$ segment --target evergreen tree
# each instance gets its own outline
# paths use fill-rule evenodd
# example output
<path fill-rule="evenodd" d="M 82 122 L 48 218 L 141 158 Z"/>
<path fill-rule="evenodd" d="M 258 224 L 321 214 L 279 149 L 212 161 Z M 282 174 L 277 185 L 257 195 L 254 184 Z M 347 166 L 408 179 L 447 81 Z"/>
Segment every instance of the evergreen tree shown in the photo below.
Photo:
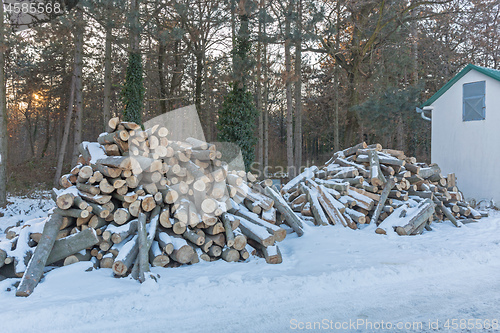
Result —
<path fill-rule="evenodd" d="M 251 45 L 248 25 L 249 23 L 248 8 L 243 5 L 243 9 L 239 16 L 240 20 L 240 28 L 238 32 L 233 49 L 234 73 L 234 79 L 231 85 L 231 90 L 225 98 L 222 107 L 219 112 L 219 119 L 217 124 L 219 141 L 233 142 L 239 146 L 241 150 L 246 169 L 248 170 L 255 157 L 254 153 L 254 149 L 257 139 L 254 135 L 255 124 L 258 113 L 253 101 L 253 97 L 247 89 L 248 78 L 250 67 L 252 63 L 249 56 Z"/>
<path fill-rule="evenodd" d="M 122 91 L 122 97 L 125 107 L 123 115 L 124 120 L 134 122 L 142 125 L 142 113 L 144 93 L 142 70 L 142 62 L 140 53 L 129 53 L 129 61 L 126 74 L 125 84 Z"/>

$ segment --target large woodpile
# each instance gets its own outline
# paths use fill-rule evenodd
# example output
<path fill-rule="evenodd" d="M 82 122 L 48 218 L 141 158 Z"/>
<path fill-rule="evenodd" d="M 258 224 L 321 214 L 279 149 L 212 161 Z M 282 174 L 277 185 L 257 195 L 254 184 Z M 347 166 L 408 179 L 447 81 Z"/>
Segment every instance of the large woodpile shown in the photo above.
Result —
<path fill-rule="evenodd" d="M 383 149 L 379 144 L 368 146 L 363 143 L 336 153 L 323 167 L 310 167 L 283 186 L 280 193 L 273 189 L 271 180 L 258 181 L 253 174 L 242 171 L 231 171 L 215 145 L 192 138 L 174 142 L 167 140 L 168 130 L 157 125 L 144 131 L 137 124 L 119 121 L 116 117 L 109 122 L 110 132 L 99 135 L 98 142 L 81 144 L 79 162 L 68 174 L 61 177 L 61 189 L 52 192 L 56 206 L 46 219 L 39 219 L 6 230 L 6 241 L 0 241 L 0 275 L 22 277 L 16 296 L 29 296 L 40 280 L 46 265 L 66 265 L 81 261 L 92 261 L 95 268 L 111 268 L 117 277 L 130 274 L 141 282 L 147 279 L 150 266 L 171 267 L 221 259 L 231 262 L 247 259 L 251 253 L 264 257 L 269 264 L 282 263 L 281 253 L 276 243 L 282 241 L 290 231 L 302 236 L 304 220 L 310 219 L 316 225 L 336 224 L 355 229 L 371 223 L 378 234 L 394 232 L 400 235 L 416 235 L 430 229 L 433 221 L 450 220 L 455 226 L 476 221 L 486 214 L 470 207 L 457 187 L 454 174 L 443 176 L 438 166 L 421 163 L 397 150 Z"/>
<path fill-rule="evenodd" d="M 79 162 L 69 173 L 61 177 L 60 183 L 63 188 L 52 193 L 56 206 L 46 220 L 26 224 L 21 228 L 10 228 L 7 237 L 11 241 L 0 243 L 0 266 L 4 264 L 17 276 L 24 276 L 17 294 L 24 296 L 29 295 L 36 284 L 27 286 L 40 278 L 46 264 L 69 264 L 84 260 L 91 260 L 96 268 L 111 268 L 116 276 L 132 275 L 143 282 L 150 266 L 168 267 L 221 259 L 230 262 L 248 259 L 250 252 L 264 257 L 268 263 L 274 264 L 282 262 L 280 250 L 276 244 L 285 238 L 288 230 L 302 235 L 302 222 L 291 210 L 276 191 L 268 187 L 272 183 L 268 180 L 260 182 L 250 173 L 228 170 L 228 164 L 221 159 L 222 155 L 215 145 L 189 137 L 183 142 L 168 141 L 168 130 L 157 125 L 145 130 L 135 123 L 121 122 L 115 117 L 109 122 L 110 132 L 99 135 L 98 142 L 81 144 Z M 291 228 L 279 226 L 285 221 Z M 275 205 L 274 198 L 282 199 Z"/>
<path fill-rule="evenodd" d="M 414 157 L 407 157 L 403 151 L 384 149 L 378 144 L 368 146 L 365 142 L 336 153 L 325 165 L 319 168 L 315 166 L 307 169 L 284 186 L 281 191 L 293 210 L 305 216 L 310 216 L 316 225 L 337 224 L 355 229 L 362 225 L 371 223 L 377 225 L 376 232 L 384 235 L 393 230 L 400 235 L 414 235 L 422 233 L 424 229 L 430 230 L 430 224 L 434 221 L 450 220 L 454 224 L 474 222 L 484 214 L 473 209 L 464 199 L 462 193 L 457 189 L 455 174 L 442 175 L 439 167 L 435 164 L 418 163 Z"/>

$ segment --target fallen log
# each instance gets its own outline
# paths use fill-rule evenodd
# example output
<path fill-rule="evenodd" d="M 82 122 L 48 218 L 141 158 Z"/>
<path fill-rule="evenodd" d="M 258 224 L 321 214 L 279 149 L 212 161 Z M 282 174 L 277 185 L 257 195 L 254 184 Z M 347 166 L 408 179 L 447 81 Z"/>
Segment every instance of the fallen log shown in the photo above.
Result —
<path fill-rule="evenodd" d="M 221 254 L 221 258 L 226 261 L 229 262 L 237 262 L 240 258 L 240 253 L 236 250 L 234 248 L 226 247 L 222 250 Z"/>
<path fill-rule="evenodd" d="M 231 224 L 232 221 L 230 217 L 234 215 L 229 215 L 228 213 L 224 213 L 221 215 L 221 219 L 223 223 L 225 231 L 226 237 L 226 242 L 229 247 L 233 246 L 235 242 L 235 237 Z"/>
<path fill-rule="evenodd" d="M 257 225 L 249 221 L 242 217 L 240 217 L 240 223 L 239 227 L 242 233 L 248 238 L 252 239 L 266 247 L 274 244 L 274 236 L 268 232 L 265 228 Z"/>
<path fill-rule="evenodd" d="M 370 182 L 371 184 L 376 186 L 380 186 L 385 184 L 386 180 L 381 170 L 379 162 L 379 158 L 377 152 L 372 150 L 371 150 L 369 151 L 368 152 L 368 161 L 370 165 Z M 357 161 L 361 161 L 358 155 Z"/>
<path fill-rule="evenodd" d="M 91 228 L 89 228 L 82 231 L 64 238 L 55 241 L 50 253 L 49 257 L 47 258 L 46 265 L 49 265 L 65 258 L 71 255 L 98 244 L 99 240 L 95 230 Z"/>
<path fill-rule="evenodd" d="M 253 247 L 257 250 L 257 254 L 261 254 L 265 259 L 267 264 L 278 264 L 282 263 L 282 256 L 278 246 L 277 245 L 269 246 L 266 247 L 259 243 L 252 240 L 250 240 L 249 245 Z"/>
<path fill-rule="evenodd" d="M 291 180 L 284 186 L 282 187 L 281 192 L 281 193 L 285 193 L 289 191 L 291 189 L 296 186 L 301 182 L 309 178 L 313 178 L 314 174 L 318 169 L 315 165 L 313 167 L 305 169 L 303 172 Z"/>
<path fill-rule="evenodd" d="M 188 245 L 186 241 L 182 238 L 172 237 L 174 248 L 173 252 L 170 255 L 171 258 L 176 261 L 182 264 L 190 263 L 195 253 L 192 247 Z"/>
<path fill-rule="evenodd" d="M 33 292 L 41 277 L 55 241 L 56 241 L 56 237 L 62 223 L 62 216 L 57 214 L 52 214 L 45 224 L 43 232 L 43 236 L 37 246 L 18 287 L 16 292 L 16 296 L 28 297 Z"/>
<path fill-rule="evenodd" d="M 251 212 L 240 206 L 240 209 L 236 213 L 236 215 L 242 217 L 251 222 L 257 225 L 265 228 L 269 233 L 273 235 L 276 242 L 280 242 L 284 240 L 286 236 L 286 230 L 263 220 L 259 218 L 257 214 Z"/>
<path fill-rule="evenodd" d="M 265 187 L 265 191 L 268 196 L 274 200 L 274 205 L 276 208 L 285 218 L 286 223 L 296 232 L 299 237 L 303 235 L 304 233 L 302 229 L 303 227 L 303 222 L 292 210 L 281 196 L 280 194 L 279 194 L 270 187 Z"/>
<path fill-rule="evenodd" d="M 312 214 L 314 218 L 316 226 L 317 225 L 328 225 L 328 220 L 323 210 L 322 209 L 318 199 L 319 192 L 314 189 L 311 189 L 302 183 L 300 186 L 301 190 L 305 193 L 306 193 Z"/>
<path fill-rule="evenodd" d="M 119 252 L 117 257 L 116 257 L 112 267 L 114 273 L 120 276 L 124 276 L 131 267 L 137 257 L 139 247 L 138 240 L 138 236 L 136 235 L 130 240 L 125 244 L 122 247 Z"/>
<path fill-rule="evenodd" d="M 400 235 L 410 235 L 424 223 L 426 223 L 431 218 L 435 211 L 435 205 L 430 199 L 426 199 L 421 203 L 419 205 L 416 211 L 412 213 L 409 217 L 406 217 L 404 221 L 401 225 L 396 227 L 395 231 Z"/>
<path fill-rule="evenodd" d="M 381 214 L 384 207 L 389 194 L 395 184 L 395 180 L 394 178 L 390 178 L 384 186 L 384 187 L 374 213 L 372 217 L 371 221 L 374 221 L 377 226 L 380 224 L 378 220 L 379 220 L 380 213 Z"/>
<path fill-rule="evenodd" d="M 150 260 L 152 266 L 157 267 L 164 267 L 168 265 L 170 261 L 170 260 L 169 256 L 162 251 L 159 246 L 159 244 L 157 241 L 153 241 L 153 242 L 150 249 L 149 256 L 149 262 Z"/>

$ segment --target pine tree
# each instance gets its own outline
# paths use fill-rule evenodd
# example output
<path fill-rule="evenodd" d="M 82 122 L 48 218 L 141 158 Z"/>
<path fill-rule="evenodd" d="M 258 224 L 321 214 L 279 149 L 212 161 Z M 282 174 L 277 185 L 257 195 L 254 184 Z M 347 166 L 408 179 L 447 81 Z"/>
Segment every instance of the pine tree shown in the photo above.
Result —
<path fill-rule="evenodd" d="M 234 72 L 234 79 L 231 85 L 231 90 L 225 98 L 222 107 L 219 112 L 219 120 L 217 124 L 218 132 L 218 140 L 235 143 L 240 147 L 246 169 L 248 170 L 255 157 L 253 149 L 258 139 L 254 136 L 255 124 L 258 114 L 257 110 L 254 104 L 253 97 L 247 89 L 249 70 L 252 65 L 249 55 L 251 46 L 250 37 L 248 26 L 249 20 L 247 9 L 243 5 L 243 12 L 239 14 L 240 22 L 240 26 L 233 50 Z"/>

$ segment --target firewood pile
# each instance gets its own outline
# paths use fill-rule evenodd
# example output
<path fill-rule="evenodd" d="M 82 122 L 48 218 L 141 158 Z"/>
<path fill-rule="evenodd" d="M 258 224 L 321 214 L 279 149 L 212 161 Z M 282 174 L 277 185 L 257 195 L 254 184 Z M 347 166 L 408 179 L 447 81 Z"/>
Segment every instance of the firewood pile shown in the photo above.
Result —
<path fill-rule="evenodd" d="M 473 209 L 464 199 L 463 194 L 457 189 L 455 174 L 448 174 L 445 178 L 441 173 L 440 168 L 435 164 L 418 163 L 414 157 L 407 157 L 403 151 L 383 149 L 380 143 L 368 146 L 365 142 L 338 152 L 323 166 L 319 168 L 315 166 L 307 169 L 284 186 L 281 191 L 294 212 L 300 213 L 304 216 L 311 217 L 315 225 L 337 224 L 354 229 L 366 224 L 376 225 L 376 233 L 383 234 L 394 231 L 399 235 L 420 235 L 424 229 L 431 230 L 430 224 L 434 221 L 450 220 L 455 226 L 476 221 L 487 214 Z"/>
<path fill-rule="evenodd" d="M 271 264 L 282 263 L 281 253 L 276 243 L 282 241 L 290 231 L 302 235 L 302 221 L 295 215 L 277 192 L 269 187 L 272 183 L 268 180 L 258 182 L 253 174 L 242 171 L 231 171 L 215 145 L 192 138 L 176 142 L 168 141 L 168 129 L 156 125 L 143 131 L 139 125 L 114 118 L 109 121 L 109 132 L 100 135 L 97 142 L 80 144 L 78 164 L 59 180 L 63 189 L 53 189 L 52 196 L 56 204 L 48 218 L 31 221 L 23 226 L 6 230 L 8 241 L 0 243 L 0 261 L 3 271 L 10 270 L 16 277 L 24 276 L 21 285 L 32 278 L 31 265 L 38 265 L 36 275 L 41 276 L 45 265 L 66 265 L 80 261 L 92 261 L 96 268 L 111 268 L 117 277 L 130 274 L 143 282 L 150 266 L 174 267 L 180 265 L 222 259 L 229 262 L 244 260 L 251 254 L 262 256 Z M 20 296 L 28 296 L 36 284 L 17 290 Z"/>

